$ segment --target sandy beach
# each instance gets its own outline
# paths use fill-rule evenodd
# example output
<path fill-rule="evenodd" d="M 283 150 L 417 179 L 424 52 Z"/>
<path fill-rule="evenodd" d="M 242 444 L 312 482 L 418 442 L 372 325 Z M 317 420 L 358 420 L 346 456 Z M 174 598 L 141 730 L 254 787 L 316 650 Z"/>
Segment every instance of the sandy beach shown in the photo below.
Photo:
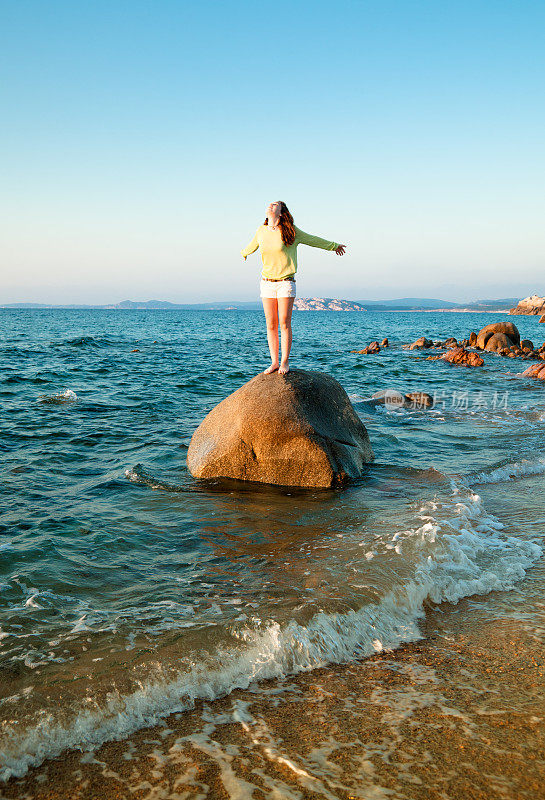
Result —
<path fill-rule="evenodd" d="M 545 659 L 534 657 L 535 641 L 530 631 L 514 621 L 495 619 L 491 597 L 428 609 L 423 631 L 426 639 L 352 664 L 325 668 L 279 682 L 268 681 L 210 703 L 199 703 L 192 712 L 171 715 L 162 725 L 140 731 L 128 739 L 104 745 L 92 754 L 74 750 L 31 771 L 25 778 L 12 781 L 2 789 L 1 797 L 49 800 L 120 798 L 186 800 L 197 798 L 337 798 L 341 800 L 377 798 L 405 798 L 413 800 L 536 800 L 545 796 Z"/>

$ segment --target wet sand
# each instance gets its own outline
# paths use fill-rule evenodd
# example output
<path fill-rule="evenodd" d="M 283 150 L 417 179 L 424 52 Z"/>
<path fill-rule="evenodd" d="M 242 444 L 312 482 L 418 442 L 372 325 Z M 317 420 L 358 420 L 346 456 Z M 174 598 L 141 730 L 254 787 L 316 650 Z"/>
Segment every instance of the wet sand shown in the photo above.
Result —
<path fill-rule="evenodd" d="M 350 664 L 325 668 L 281 681 L 268 681 L 210 703 L 199 703 L 192 711 L 170 715 L 163 724 L 137 732 L 127 740 L 107 743 L 95 752 L 70 751 L 0 788 L 1 798 L 80 799 L 129 798 L 136 800 L 207 798 L 330 798 L 444 800 L 545 799 L 545 658 L 534 627 L 522 619 L 494 618 L 494 592 L 486 598 L 470 598 L 453 606 L 446 604 L 428 609 L 422 629 L 424 640 Z M 539 613 L 541 604 L 536 602 L 530 611 Z"/>

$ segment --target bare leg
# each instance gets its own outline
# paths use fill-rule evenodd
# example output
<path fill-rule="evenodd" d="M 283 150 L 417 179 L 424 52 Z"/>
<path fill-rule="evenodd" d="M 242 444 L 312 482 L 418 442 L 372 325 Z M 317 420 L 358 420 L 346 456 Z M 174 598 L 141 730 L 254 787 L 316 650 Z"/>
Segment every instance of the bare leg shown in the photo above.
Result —
<path fill-rule="evenodd" d="M 282 358 L 278 373 L 283 374 L 289 372 L 289 366 L 288 362 L 292 341 L 292 335 L 291 320 L 294 297 L 289 298 L 278 298 L 278 310 L 281 332 L 281 344 Z"/>
<path fill-rule="evenodd" d="M 267 336 L 271 359 L 271 365 L 264 371 L 265 375 L 275 371 L 279 368 L 278 352 L 279 346 L 278 323 L 278 303 L 277 298 L 262 298 L 263 306 L 266 319 L 267 332 Z"/>

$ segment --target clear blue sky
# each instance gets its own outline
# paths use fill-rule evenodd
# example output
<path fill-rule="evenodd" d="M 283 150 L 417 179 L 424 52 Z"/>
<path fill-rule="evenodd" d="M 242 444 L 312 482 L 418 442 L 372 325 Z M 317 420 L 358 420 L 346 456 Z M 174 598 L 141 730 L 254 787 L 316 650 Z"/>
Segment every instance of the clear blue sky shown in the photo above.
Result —
<path fill-rule="evenodd" d="M 300 246 L 297 294 L 364 299 L 422 296 L 461 300 L 545 293 L 545 5 L 534 0 L 458 2 L 393 0 L 277 3 L 116 0 L 1 0 L 0 55 L 2 62 L 1 288 L 0 301 L 93 302 L 156 298 L 181 302 L 258 299 L 259 252 L 242 261 L 238 251 L 249 242 L 270 200 L 284 199 L 301 229 L 348 244 L 347 256 Z"/>

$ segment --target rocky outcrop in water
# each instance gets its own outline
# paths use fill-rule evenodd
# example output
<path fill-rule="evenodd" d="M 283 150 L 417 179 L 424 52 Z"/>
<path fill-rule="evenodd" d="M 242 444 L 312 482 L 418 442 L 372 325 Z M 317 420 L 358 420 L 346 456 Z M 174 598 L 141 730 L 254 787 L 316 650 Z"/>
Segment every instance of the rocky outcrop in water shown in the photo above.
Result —
<path fill-rule="evenodd" d="M 508 349 L 515 343 L 504 333 L 493 333 L 488 339 L 485 345 L 484 349 L 489 352 L 499 352 L 504 349 Z"/>
<path fill-rule="evenodd" d="M 476 342 L 477 349 L 493 352 L 505 357 L 531 359 L 545 359 L 545 344 L 535 347 L 532 341 L 528 339 L 520 340 L 520 334 L 515 325 L 509 321 L 488 325 L 479 332 Z"/>
<path fill-rule="evenodd" d="M 403 349 L 415 350 L 419 349 L 442 348 L 456 348 L 468 343 L 466 339 L 463 343 L 458 341 L 455 337 L 450 337 L 445 340 L 431 340 L 424 336 L 409 344 L 403 345 Z"/>
<path fill-rule="evenodd" d="M 541 297 L 537 295 L 533 295 L 520 301 L 516 307 L 511 309 L 508 313 L 515 315 L 545 315 L 545 297 Z"/>
<path fill-rule="evenodd" d="M 448 352 L 437 356 L 428 356 L 427 360 L 442 360 L 453 364 L 474 367 L 483 366 L 484 360 L 477 353 L 467 350 L 463 347 L 451 348 Z"/>
<path fill-rule="evenodd" d="M 367 346 L 361 350 L 354 350 L 350 352 L 360 354 L 376 354 L 380 352 L 381 348 L 378 341 L 373 341 Z"/>
<path fill-rule="evenodd" d="M 476 347 L 483 350 L 487 348 L 488 341 L 496 334 L 502 334 L 507 338 L 505 346 L 519 345 L 520 341 L 520 335 L 516 326 L 511 321 L 504 321 L 493 323 L 486 326 L 479 332 L 477 336 Z"/>
<path fill-rule="evenodd" d="M 537 379 L 545 381 L 545 363 L 538 363 L 532 365 L 525 370 L 522 374 L 523 376 Z"/>
<path fill-rule="evenodd" d="M 545 344 L 536 347 L 530 339 L 521 340 L 519 331 L 513 322 L 507 320 L 489 324 L 477 333 L 471 332 L 468 338 L 459 341 L 454 337 L 448 338 L 444 341 L 427 339 L 424 335 L 412 343 L 403 345 L 404 349 L 414 350 L 419 349 L 448 349 L 451 353 L 429 356 L 427 360 L 446 360 L 456 364 L 463 364 L 469 366 L 482 366 L 484 360 L 473 350 L 480 350 L 490 352 L 504 357 L 528 359 L 545 360 Z"/>
<path fill-rule="evenodd" d="M 372 395 L 371 400 L 378 405 L 384 405 L 390 408 L 394 408 L 407 407 L 413 409 L 425 409 L 433 407 L 434 403 L 434 398 L 427 393 L 421 392 L 415 392 L 403 393 L 394 389 L 381 390 Z"/>
<path fill-rule="evenodd" d="M 204 419 L 192 436 L 187 455 L 187 464 L 192 475 L 197 478 L 232 478 L 280 485 L 324 488 L 342 485 L 350 479 L 361 475 L 365 464 L 374 458 L 367 431 L 353 407 L 343 387 L 332 377 L 321 372 L 292 369 L 285 375 L 260 373 L 219 403 Z"/>
<path fill-rule="evenodd" d="M 412 350 L 417 349 L 425 349 L 433 347 L 433 341 L 428 339 L 424 335 L 409 345 L 408 349 Z"/>

